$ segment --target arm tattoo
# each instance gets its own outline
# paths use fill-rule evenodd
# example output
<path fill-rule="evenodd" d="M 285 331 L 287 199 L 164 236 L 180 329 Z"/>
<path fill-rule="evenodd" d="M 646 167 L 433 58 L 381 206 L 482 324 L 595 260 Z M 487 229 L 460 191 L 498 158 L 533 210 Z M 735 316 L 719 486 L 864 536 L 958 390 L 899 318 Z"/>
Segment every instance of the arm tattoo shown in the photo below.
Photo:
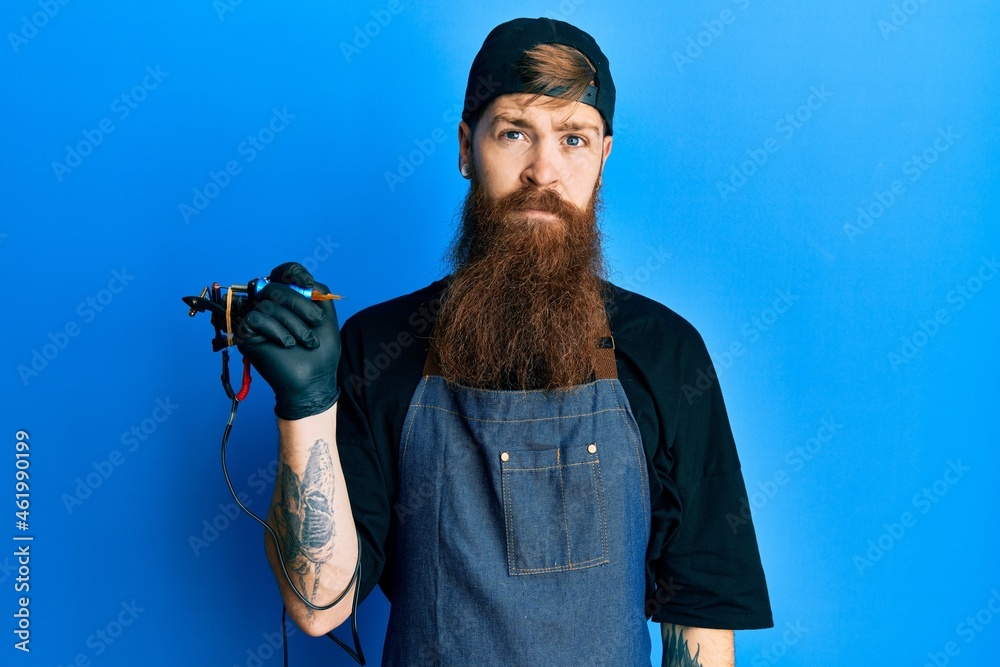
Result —
<path fill-rule="evenodd" d="M 332 460 L 327 442 L 321 439 L 315 442 L 311 448 L 307 463 L 301 479 L 287 464 L 282 464 L 280 475 L 280 500 L 271 510 L 279 533 L 282 537 L 282 555 L 289 569 L 298 574 L 300 587 L 305 587 L 306 575 L 312 572 L 314 576 L 311 599 L 315 597 L 318 587 L 321 568 L 333 556 L 333 538 L 336 534 L 333 512 L 332 493 L 334 477 Z"/>
<path fill-rule="evenodd" d="M 698 645 L 693 657 L 690 654 L 687 641 L 683 635 L 683 629 L 678 630 L 676 626 L 670 626 L 664 638 L 662 667 L 703 667 L 699 660 L 700 644 Z"/>

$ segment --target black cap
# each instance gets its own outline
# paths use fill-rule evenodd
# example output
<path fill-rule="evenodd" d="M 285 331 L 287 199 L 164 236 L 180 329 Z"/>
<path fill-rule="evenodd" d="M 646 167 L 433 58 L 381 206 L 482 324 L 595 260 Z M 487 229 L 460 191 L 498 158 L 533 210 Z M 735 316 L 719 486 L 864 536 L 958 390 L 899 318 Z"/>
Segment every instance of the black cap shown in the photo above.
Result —
<path fill-rule="evenodd" d="M 594 39 L 589 34 L 566 22 L 545 18 L 532 19 L 518 18 L 500 25 L 493 29 L 486 38 L 471 67 L 462 118 L 467 122 L 499 95 L 524 92 L 525 85 L 517 66 L 524 52 L 540 44 L 551 43 L 563 44 L 575 48 L 590 60 L 596 70 L 594 86 L 590 86 L 581 101 L 596 108 L 607 124 L 607 133 L 611 135 L 615 101 L 615 89 L 607 59 Z"/>

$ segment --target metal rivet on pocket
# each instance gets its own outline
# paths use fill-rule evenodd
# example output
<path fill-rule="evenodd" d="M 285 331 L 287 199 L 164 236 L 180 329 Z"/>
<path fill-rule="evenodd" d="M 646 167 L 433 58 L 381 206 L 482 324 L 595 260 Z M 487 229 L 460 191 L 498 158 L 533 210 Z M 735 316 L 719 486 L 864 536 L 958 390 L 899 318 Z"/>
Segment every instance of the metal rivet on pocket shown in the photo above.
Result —
<path fill-rule="evenodd" d="M 597 449 L 596 444 L 590 444 L 588 447 L 588 451 L 591 455 L 592 454 L 596 453 Z"/>
<path fill-rule="evenodd" d="M 502 452 L 500 456 L 501 461 L 505 462 L 509 460 L 509 453 L 507 452 Z"/>

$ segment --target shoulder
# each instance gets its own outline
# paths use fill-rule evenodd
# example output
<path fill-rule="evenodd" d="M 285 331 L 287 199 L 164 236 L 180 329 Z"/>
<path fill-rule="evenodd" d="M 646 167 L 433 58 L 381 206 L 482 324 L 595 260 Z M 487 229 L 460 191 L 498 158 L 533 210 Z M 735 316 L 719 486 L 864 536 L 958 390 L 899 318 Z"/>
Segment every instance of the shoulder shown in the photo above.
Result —
<path fill-rule="evenodd" d="M 628 290 L 609 282 L 604 282 L 605 302 L 616 347 L 641 361 L 649 361 L 654 358 L 662 360 L 668 359 L 680 362 L 704 363 L 708 357 L 707 349 L 700 333 L 688 320 L 667 306 L 653 299 Z"/>
<path fill-rule="evenodd" d="M 391 340 L 403 336 L 428 337 L 439 307 L 439 299 L 447 279 L 441 279 L 417 290 L 362 309 L 348 318 L 343 324 L 342 333 L 351 338 Z"/>
<path fill-rule="evenodd" d="M 340 383 L 357 404 L 357 411 L 367 413 L 373 423 L 382 424 L 371 436 L 383 447 L 397 441 L 402 420 L 412 393 L 419 381 L 438 307 L 438 299 L 446 281 L 439 280 L 417 290 L 365 308 L 347 318 L 341 329 L 342 354 L 338 371 Z"/>

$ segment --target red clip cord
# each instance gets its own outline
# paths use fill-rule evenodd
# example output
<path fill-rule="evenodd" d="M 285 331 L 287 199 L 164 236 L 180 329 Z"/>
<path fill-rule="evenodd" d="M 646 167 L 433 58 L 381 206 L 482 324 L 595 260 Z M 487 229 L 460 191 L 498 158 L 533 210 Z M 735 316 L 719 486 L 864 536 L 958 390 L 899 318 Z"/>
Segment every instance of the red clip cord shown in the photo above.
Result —
<path fill-rule="evenodd" d="M 243 359 L 244 369 L 241 390 L 236 394 L 235 399 L 238 401 L 242 401 L 248 395 L 252 378 L 251 377 L 251 367 L 250 362 L 245 356 Z"/>

